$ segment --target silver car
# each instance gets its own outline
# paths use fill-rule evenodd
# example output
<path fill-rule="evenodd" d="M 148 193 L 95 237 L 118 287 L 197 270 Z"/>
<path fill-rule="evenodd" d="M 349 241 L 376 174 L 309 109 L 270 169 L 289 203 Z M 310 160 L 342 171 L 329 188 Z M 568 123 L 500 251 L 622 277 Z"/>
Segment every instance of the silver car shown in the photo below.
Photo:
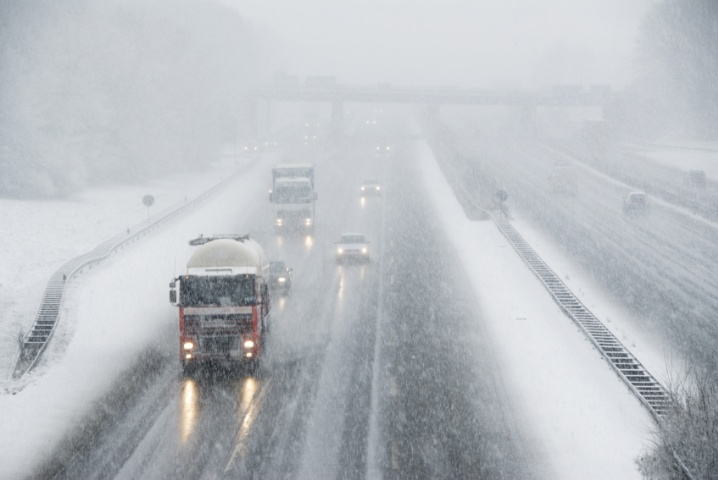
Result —
<path fill-rule="evenodd" d="M 339 239 L 335 242 L 335 256 L 337 263 L 352 262 L 358 262 L 365 263 L 369 262 L 369 242 L 363 234 L 355 233 L 346 233 L 341 235 Z"/>

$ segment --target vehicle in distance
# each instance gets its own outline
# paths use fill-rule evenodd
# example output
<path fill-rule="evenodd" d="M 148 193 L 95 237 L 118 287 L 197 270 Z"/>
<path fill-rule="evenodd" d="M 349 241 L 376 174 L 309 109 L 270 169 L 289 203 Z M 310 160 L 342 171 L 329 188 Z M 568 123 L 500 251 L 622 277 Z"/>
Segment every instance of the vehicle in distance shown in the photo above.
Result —
<path fill-rule="evenodd" d="M 625 198 L 623 202 L 623 212 L 627 214 L 640 214 L 647 213 L 649 209 L 649 202 L 646 193 L 642 192 L 630 192 Z"/>
<path fill-rule="evenodd" d="M 706 185 L 706 173 L 702 170 L 690 170 L 687 174 L 687 180 L 689 185 L 700 188 L 704 188 Z"/>
<path fill-rule="evenodd" d="M 392 149 L 390 145 L 378 145 L 375 150 L 375 155 L 378 156 L 388 156 L 392 153 Z"/>
<path fill-rule="evenodd" d="M 336 259 L 337 263 L 352 262 L 360 262 L 365 263 L 369 262 L 369 242 L 363 234 L 357 233 L 346 233 L 341 235 L 339 239 L 335 242 L 336 248 Z"/>
<path fill-rule="evenodd" d="M 314 168 L 313 164 L 297 163 L 284 163 L 276 166 L 272 171 L 272 188 L 269 194 L 269 200 L 274 206 L 275 228 L 280 231 L 287 230 L 301 230 L 312 231 L 314 225 L 315 205 L 317 194 L 314 189 Z"/>
<path fill-rule="evenodd" d="M 289 293 L 291 288 L 291 277 L 292 269 L 286 266 L 285 261 L 269 261 L 269 283 L 270 289 L 281 293 L 285 295 Z"/>
<path fill-rule="evenodd" d="M 360 189 L 360 193 L 361 197 L 376 196 L 381 196 L 381 186 L 378 180 L 371 179 L 367 179 L 362 182 Z"/>

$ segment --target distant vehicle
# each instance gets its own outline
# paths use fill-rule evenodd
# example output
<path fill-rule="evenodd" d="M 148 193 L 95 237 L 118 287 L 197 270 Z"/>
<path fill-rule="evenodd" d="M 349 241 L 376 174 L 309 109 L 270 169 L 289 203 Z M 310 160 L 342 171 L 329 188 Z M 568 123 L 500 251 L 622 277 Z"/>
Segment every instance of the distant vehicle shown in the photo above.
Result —
<path fill-rule="evenodd" d="M 650 207 L 647 195 L 643 192 L 630 192 L 625 198 L 623 202 L 623 212 L 627 214 L 638 214 L 647 213 Z"/>
<path fill-rule="evenodd" d="M 256 366 L 262 355 L 265 338 L 270 322 L 270 306 L 267 281 L 269 273 L 269 265 L 262 247 L 248 235 L 223 235 L 201 236 L 190 241 L 190 245 L 198 247 L 188 261 L 186 272 L 170 282 L 170 302 L 179 308 L 179 348 L 180 360 L 184 371 L 189 372 L 203 362 L 213 361 L 245 363 Z"/>
<path fill-rule="evenodd" d="M 378 156 L 386 156 L 391 155 L 392 151 L 392 147 L 389 145 L 378 145 L 375 150 L 375 155 Z"/>
<path fill-rule="evenodd" d="M 270 289 L 280 292 L 285 295 L 289 293 L 291 289 L 291 279 L 292 269 L 287 267 L 284 261 L 269 261 L 269 285 Z"/>
<path fill-rule="evenodd" d="M 362 198 L 370 196 L 381 196 L 381 186 L 378 180 L 371 179 L 367 179 L 362 182 L 360 189 L 360 194 Z"/>
<path fill-rule="evenodd" d="M 314 165 L 301 163 L 293 164 L 288 163 L 277 165 L 272 171 L 273 186 L 268 197 L 274 206 L 275 228 L 280 231 L 291 230 L 303 230 L 311 232 L 314 228 L 315 214 L 315 203 L 317 199 L 317 194 L 314 189 Z"/>
<path fill-rule="evenodd" d="M 369 262 L 369 242 L 363 234 L 357 233 L 346 233 L 341 235 L 339 239 L 335 242 L 336 248 L 336 261 L 339 263 L 355 261 L 364 263 Z"/>
<path fill-rule="evenodd" d="M 690 170 L 687 174 L 687 180 L 690 185 L 695 187 L 702 188 L 706 187 L 706 176 L 704 170 Z"/>
<path fill-rule="evenodd" d="M 578 186 L 577 173 L 574 166 L 568 165 L 555 165 L 549 178 L 549 182 L 553 193 L 575 195 L 578 193 Z"/>
<path fill-rule="evenodd" d="M 258 140 L 246 140 L 241 143 L 241 154 L 248 156 L 255 156 L 262 152 L 261 151 L 263 146 L 262 142 Z"/>

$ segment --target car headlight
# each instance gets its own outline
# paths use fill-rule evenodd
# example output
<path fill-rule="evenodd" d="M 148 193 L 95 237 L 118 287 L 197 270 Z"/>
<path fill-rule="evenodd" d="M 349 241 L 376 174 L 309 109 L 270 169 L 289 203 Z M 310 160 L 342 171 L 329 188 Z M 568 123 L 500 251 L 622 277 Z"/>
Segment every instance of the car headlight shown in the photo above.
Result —
<path fill-rule="evenodd" d="M 278 278 L 278 282 L 280 283 L 284 283 L 286 280 L 287 279 L 283 277 L 279 277 L 281 278 Z"/>
<path fill-rule="evenodd" d="M 276 225 L 278 226 L 282 226 L 283 222 L 282 219 L 277 219 L 276 221 Z"/>
<path fill-rule="evenodd" d="M 305 225 L 309 226 L 312 225 L 312 220 L 311 218 L 307 218 L 305 221 Z"/>
<path fill-rule="evenodd" d="M 255 344 L 253 340 L 246 340 L 245 342 L 244 340 L 243 347 L 246 349 L 250 349 L 254 348 Z"/>
<path fill-rule="evenodd" d="M 193 342 L 187 341 L 189 342 L 185 342 L 183 345 L 184 350 L 192 350 L 194 346 Z"/>
<path fill-rule="evenodd" d="M 341 248 L 337 248 L 337 252 L 338 254 L 342 254 L 343 253 L 343 249 Z"/>
<path fill-rule="evenodd" d="M 363 187 L 362 185 L 361 190 L 364 191 L 365 189 L 364 185 Z"/>
<path fill-rule="evenodd" d="M 361 252 L 364 254 L 368 253 L 368 249 L 365 247 L 361 249 Z"/>
<path fill-rule="evenodd" d="M 380 186 L 376 186 L 376 190 L 379 191 L 380 190 Z"/>

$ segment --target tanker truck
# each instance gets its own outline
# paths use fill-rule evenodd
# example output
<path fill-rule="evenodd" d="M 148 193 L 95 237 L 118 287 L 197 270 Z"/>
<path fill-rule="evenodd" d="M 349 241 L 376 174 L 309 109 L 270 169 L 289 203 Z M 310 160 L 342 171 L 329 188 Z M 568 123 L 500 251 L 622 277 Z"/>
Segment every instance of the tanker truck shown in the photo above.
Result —
<path fill-rule="evenodd" d="M 261 246 L 247 235 L 213 235 L 208 237 L 202 236 L 189 241 L 190 245 L 198 247 L 188 261 L 185 274 L 173 279 L 170 285 L 170 302 L 179 308 L 179 349 L 180 361 L 185 372 L 189 372 L 202 363 L 211 362 L 247 364 L 255 368 L 261 358 L 270 321 L 270 300 L 268 292 L 269 264 Z"/>

